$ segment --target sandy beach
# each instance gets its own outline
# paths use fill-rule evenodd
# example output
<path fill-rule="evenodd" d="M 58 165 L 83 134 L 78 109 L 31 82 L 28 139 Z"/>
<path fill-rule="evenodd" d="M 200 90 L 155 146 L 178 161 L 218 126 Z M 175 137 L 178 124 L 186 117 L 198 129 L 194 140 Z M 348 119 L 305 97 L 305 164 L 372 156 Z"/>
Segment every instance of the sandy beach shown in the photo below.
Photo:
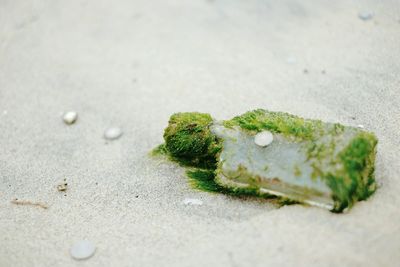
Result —
<path fill-rule="evenodd" d="M 400 256 L 400 4 L 398 0 L 372 1 L 235 0 L 149 1 L 132 0 L 110 1 L 41 1 L 1 0 L 0 8 L 0 266 L 326 266 L 399 266 Z M 181 111 L 207 112 L 217 119 L 227 119 L 256 108 L 289 112 L 303 117 L 351 125 L 361 125 L 376 134 L 379 140 L 376 168 L 377 191 L 369 200 L 358 203 L 346 214 L 337 214 L 318 208 L 295 205 L 278 208 L 267 200 L 241 199 L 194 190 L 188 183 L 184 169 L 167 161 L 149 157 L 148 152 L 163 141 L 162 135 L 171 114 Z M 70 255 L 70 248 L 79 240 L 89 240 L 97 249 L 88 260 L 76 261 Z M 118 126 L 124 131 L 120 138 L 110 141 L 103 139 L 104 130 Z M 78 112 L 77 122 L 67 126 L 62 119 L 63 113 L 71 110 Z M 16 205 L 15 198 L 46 206 Z M 68 185 L 66 191 L 58 191 L 56 186 L 65 180 Z M 186 199 L 201 200 L 195 205 L 187 205 Z"/>

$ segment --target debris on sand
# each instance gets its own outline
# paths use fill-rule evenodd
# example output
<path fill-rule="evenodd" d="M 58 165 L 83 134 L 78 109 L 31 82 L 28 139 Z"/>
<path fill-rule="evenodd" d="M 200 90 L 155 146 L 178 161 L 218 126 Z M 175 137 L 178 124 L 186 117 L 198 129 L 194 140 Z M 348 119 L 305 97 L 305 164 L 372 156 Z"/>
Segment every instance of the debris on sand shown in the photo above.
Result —
<path fill-rule="evenodd" d="M 65 180 L 61 183 L 57 185 L 57 190 L 61 192 L 62 192 L 66 191 L 68 187 L 68 182 L 67 184 L 66 179 L 63 179 Z"/>
<path fill-rule="evenodd" d="M 376 191 L 377 185 L 374 178 L 375 160 L 378 140 L 374 133 L 354 127 L 312 119 L 307 119 L 287 113 L 256 109 L 225 121 L 215 120 L 208 113 L 190 112 L 180 112 L 172 115 L 163 136 L 165 143 L 155 148 L 154 153 L 162 153 L 172 160 L 188 167 L 187 174 L 193 187 L 208 192 L 216 192 L 239 196 L 251 196 L 263 198 L 282 197 L 290 199 L 290 203 L 299 202 L 328 209 L 334 212 L 344 212 L 350 208 L 358 201 L 365 200 Z M 191 199 L 187 204 L 196 203 Z"/>
<path fill-rule="evenodd" d="M 37 206 L 43 208 L 43 209 L 47 209 L 49 208 L 47 204 L 39 202 L 34 202 L 27 200 L 20 200 L 16 198 L 11 201 L 12 204 L 21 205 Z"/>

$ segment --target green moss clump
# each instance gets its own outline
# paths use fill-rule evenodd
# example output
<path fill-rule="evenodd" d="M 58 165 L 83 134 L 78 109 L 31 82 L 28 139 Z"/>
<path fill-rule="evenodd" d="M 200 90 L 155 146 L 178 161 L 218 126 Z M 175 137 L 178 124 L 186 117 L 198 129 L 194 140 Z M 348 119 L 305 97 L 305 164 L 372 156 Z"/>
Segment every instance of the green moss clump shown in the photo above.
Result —
<path fill-rule="evenodd" d="M 225 191 L 225 188 L 224 188 L 215 182 L 215 170 L 209 169 L 194 169 L 190 170 L 187 170 L 186 173 L 187 175 L 190 179 L 190 185 L 194 188 L 204 191 L 211 192 L 221 192 Z"/>
<path fill-rule="evenodd" d="M 318 120 L 308 120 L 297 116 L 282 112 L 272 112 L 261 109 L 247 112 L 230 120 L 224 121 L 224 126 L 231 128 L 234 126 L 239 126 L 244 129 L 251 131 L 259 132 L 263 130 L 268 130 L 275 133 L 279 133 L 289 137 L 295 137 L 304 140 L 311 140 L 323 134 L 323 123 Z"/>
<path fill-rule="evenodd" d="M 212 122 L 212 118 L 209 114 L 194 112 L 188 113 L 176 113 L 170 117 L 169 124 L 164 133 L 165 147 L 171 157 L 185 165 L 201 167 L 210 167 L 210 168 L 216 164 L 216 154 L 220 151 L 222 146 L 216 136 L 212 134 L 209 128 Z"/>
<path fill-rule="evenodd" d="M 376 152 L 377 138 L 372 133 L 364 132 L 360 132 L 350 143 L 350 144 L 339 153 L 339 158 L 344 168 L 334 173 L 328 173 L 323 175 L 327 182 L 327 184 L 332 190 L 335 203 L 334 212 L 340 212 L 347 208 L 352 206 L 356 201 L 365 200 L 376 191 L 376 185 L 374 177 L 374 164 Z"/>

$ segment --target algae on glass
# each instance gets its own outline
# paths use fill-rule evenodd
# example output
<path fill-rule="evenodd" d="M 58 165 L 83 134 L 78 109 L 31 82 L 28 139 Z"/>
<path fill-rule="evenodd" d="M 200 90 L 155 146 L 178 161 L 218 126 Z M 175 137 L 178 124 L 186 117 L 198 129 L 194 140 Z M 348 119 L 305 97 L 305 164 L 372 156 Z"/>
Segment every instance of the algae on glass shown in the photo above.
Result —
<path fill-rule="evenodd" d="M 177 113 L 171 116 L 164 134 L 165 143 L 155 149 L 154 153 L 161 153 L 189 168 L 187 173 L 193 185 L 200 189 L 234 195 L 250 195 L 262 197 L 279 197 L 288 203 L 299 202 L 321 207 L 337 212 L 350 208 L 356 201 L 365 200 L 376 190 L 374 175 L 374 166 L 377 144 L 377 140 L 374 134 L 354 127 L 344 126 L 337 123 L 326 123 L 319 120 L 306 119 L 283 112 L 274 112 L 258 109 L 225 121 L 216 121 L 208 114 L 194 112 L 188 113 Z M 273 142 L 264 147 L 257 145 L 254 140 L 254 135 L 264 131 L 272 132 Z"/>

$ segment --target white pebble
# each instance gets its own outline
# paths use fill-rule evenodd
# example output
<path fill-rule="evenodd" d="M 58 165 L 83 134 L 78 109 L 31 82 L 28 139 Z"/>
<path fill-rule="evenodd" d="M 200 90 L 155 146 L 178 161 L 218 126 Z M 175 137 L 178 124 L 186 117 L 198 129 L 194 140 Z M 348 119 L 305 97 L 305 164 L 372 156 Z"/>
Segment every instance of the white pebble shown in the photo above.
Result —
<path fill-rule="evenodd" d="M 254 141 L 256 145 L 263 147 L 268 146 L 273 140 L 273 136 L 271 132 L 267 131 L 263 131 L 261 132 L 256 134 L 254 138 Z"/>
<path fill-rule="evenodd" d="M 364 129 L 365 128 L 364 125 L 359 124 L 359 125 L 356 126 L 359 128 Z"/>
<path fill-rule="evenodd" d="M 63 120 L 66 124 L 70 125 L 76 122 L 78 116 L 77 112 L 73 111 L 68 111 L 70 112 L 66 112 L 63 116 Z"/>
<path fill-rule="evenodd" d="M 372 19 L 374 14 L 372 12 L 364 11 L 365 12 L 360 12 L 358 15 L 358 16 L 360 19 L 365 21 L 368 20 Z"/>
<path fill-rule="evenodd" d="M 123 133 L 121 128 L 116 127 L 112 127 L 105 130 L 104 134 L 104 138 L 110 140 L 114 140 L 119 138 L 122 134 Z"/>
<path fill-rule="evenodd" d="M 287 63 L 290 64 L 295 64 L 296 62 L 296 58 L 292 57 L 288 57 L 286 60 Z"/>
<path fill-rule="evenodd" d="M 203 201 L 199 199 L 189 198 L 187 198 L 183 200 L 183 204 L 188 205 L 202 205 L 203 203 Z"/>
<path fill-rule="evenodd" d="M 82 260 L 87 259 L 94 255 L 96 248 L 92 243 L 86 240 L 83 240 L 76 243 L 71 247 L 70 252 L 71 257 L 77 260 Z"/>

